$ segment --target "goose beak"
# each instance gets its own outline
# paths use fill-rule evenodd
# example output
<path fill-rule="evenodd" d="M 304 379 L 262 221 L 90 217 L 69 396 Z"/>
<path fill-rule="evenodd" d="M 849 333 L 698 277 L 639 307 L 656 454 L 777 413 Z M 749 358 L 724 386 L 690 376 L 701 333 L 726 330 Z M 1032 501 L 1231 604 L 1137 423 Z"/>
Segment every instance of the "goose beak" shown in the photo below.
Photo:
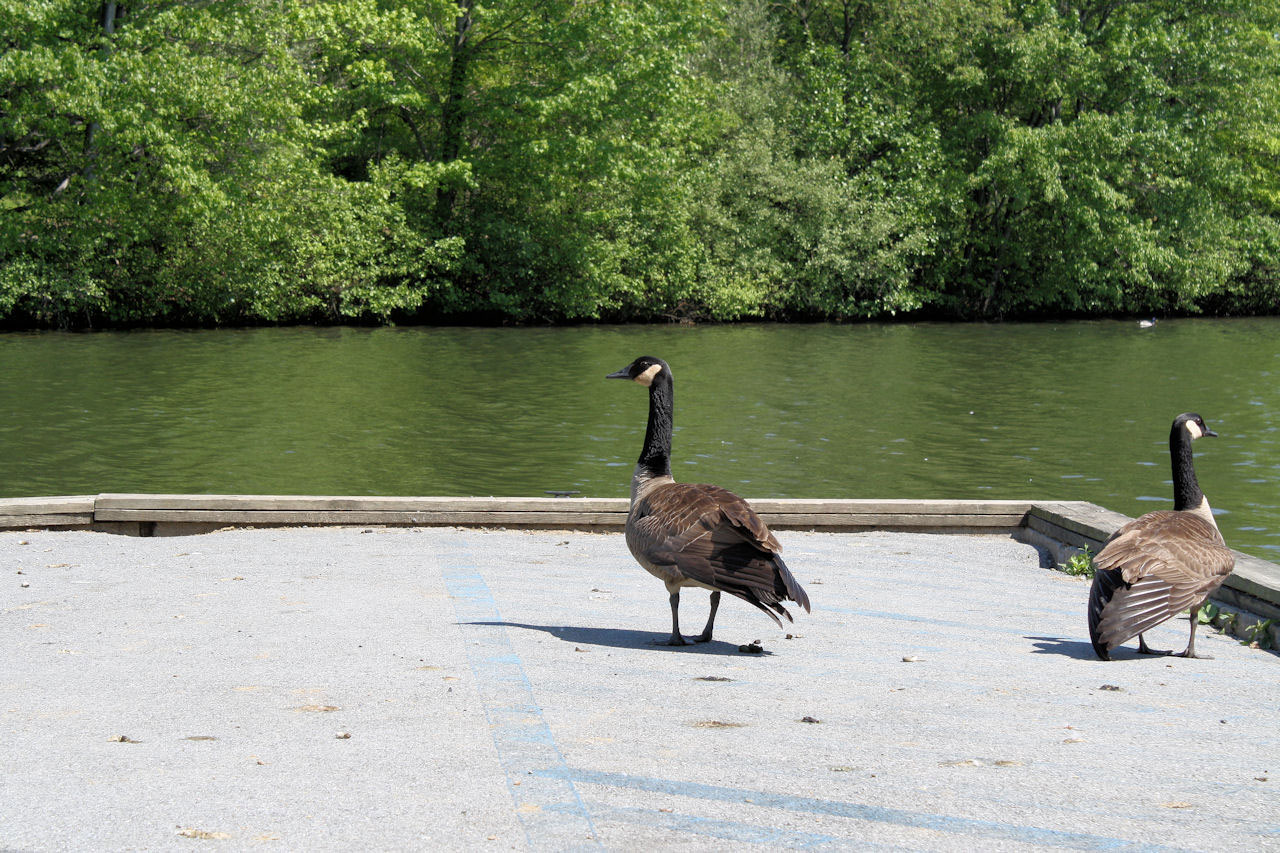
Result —
<path fill-rule="evenodd" d="M 1206 426 L 1205 428 L 1204 435 L 1210 437 L 1218 437 L 1218 433 L 1214 431 Z"/>
<path fill-rule="evenodd" d="M 630 365 L 622 369 L 608 375 L 604 378 L 621 379 L 631 379 L 630 372 L 629 374 Z"/>

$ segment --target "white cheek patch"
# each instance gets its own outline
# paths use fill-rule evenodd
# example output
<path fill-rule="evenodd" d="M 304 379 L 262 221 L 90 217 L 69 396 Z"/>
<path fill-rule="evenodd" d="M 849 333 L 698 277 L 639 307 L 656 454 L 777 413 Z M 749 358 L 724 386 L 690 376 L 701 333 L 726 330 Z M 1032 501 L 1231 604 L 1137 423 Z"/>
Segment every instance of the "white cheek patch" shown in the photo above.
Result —
<path fill-rule="evenodd" d="M 1192 439 L 1197 439 L 1203 437 L 1203 433 L 1197 424 L 1193 421 L 1187 421 L 1185 425 Z"/>
<path fill-rule="evenodd" d="M 654 364 L 635 377 L 635 381 L 646 387 L 650 386 L 656 376 L 662 369 L 660 364 Z"/>

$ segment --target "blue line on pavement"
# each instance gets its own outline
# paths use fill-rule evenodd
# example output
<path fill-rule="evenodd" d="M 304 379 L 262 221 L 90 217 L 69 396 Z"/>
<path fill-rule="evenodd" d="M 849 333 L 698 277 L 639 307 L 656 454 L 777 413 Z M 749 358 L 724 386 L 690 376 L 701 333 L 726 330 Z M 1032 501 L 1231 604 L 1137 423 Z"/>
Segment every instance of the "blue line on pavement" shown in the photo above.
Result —
<path fill-rule="evenodd" d="M 564 759 L 538 705 L 520 659 L 512 647 L 491 592 L 465 549 L 459 549 L 441 570 L 446 589 L 451 598 L 471 668 L 515 808 L 531 849 L 601 849 L 595 827 L 568 773 Z"/>
<path fill-rule="evenodd" d="M 768 792 L 638 776 L 620 773 L 568 769 L 569 778 L 576 783 L 593 784 L 715 801 L 743 803 L 749 800 L 753 806 L 847 818 L 993 840 L 1008 840 L 1048 847 L 1088 850 L 1161 851 L 1172 849 L 1156 845 L 1103 836 L 922 812 L 916 812 L 881 806 L 776 794 Z"/>

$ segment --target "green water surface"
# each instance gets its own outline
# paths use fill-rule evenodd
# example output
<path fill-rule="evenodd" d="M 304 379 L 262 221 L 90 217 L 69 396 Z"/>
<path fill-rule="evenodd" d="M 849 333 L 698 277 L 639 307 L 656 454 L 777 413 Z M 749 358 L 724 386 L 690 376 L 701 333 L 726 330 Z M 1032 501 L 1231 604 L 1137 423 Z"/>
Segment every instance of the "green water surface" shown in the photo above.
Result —
<path fill-rule="evenodd" d="M 666 326 L 542 328 L 331 328 L 0 334 L 0 496 L 148 492 L 379 495 L 541 495 L 546 490 L 575 490 L 586 496 L 624 496 L 645 429 L 646 395 L 641 386 L 603 379 L 641 353 L 669 360 L 676 378 L 676 423 L 672 465 L 677 479 L 719 483 L 749 497 L 1083 499 L 1132 515 L 1172 504 L 1166 437 L 1174 414 L 1198 410 L 1221 437 L 1196 442 L 1199 477 L 1231 545 L 1276 560 L 1280 551 L 1280 319 L 1170 320 L 1142 330 L 1136 323 Z"/>

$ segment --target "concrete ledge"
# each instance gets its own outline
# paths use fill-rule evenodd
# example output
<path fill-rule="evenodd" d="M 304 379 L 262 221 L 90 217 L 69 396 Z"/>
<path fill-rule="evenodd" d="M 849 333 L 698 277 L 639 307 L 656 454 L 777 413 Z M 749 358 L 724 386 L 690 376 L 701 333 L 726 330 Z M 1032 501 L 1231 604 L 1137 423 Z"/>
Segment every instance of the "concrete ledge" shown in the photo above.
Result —
<path fill-rule="evenodd" d="M 86 528 L 135 535 L 180 535 L 205 532 L 227 526 L 317 526 L 340 525 L 496 527 L 540 529 L 621 530 L 625 524 L 628 502 L 626 498 L 404 497 L 159 494 L 106 494 L 91 496 L 35 497 L 0 500 L 0 529 L 53 528 Z M 756 499 L 751 503 L 771 527 L 783 530 L 817 530 L 835 532 L 874 530 L 1008 535 L 1042 549 L 1055 565 L 1086 548 L 1096 553 L 1112 532 L 1131 518 L 1096 505 L 1081 501 Z M 1236 551 L 1237 566 L 1214 599 L 1222 604 L 1267 620 L 1280 620 L 1280 566 Z"/>

